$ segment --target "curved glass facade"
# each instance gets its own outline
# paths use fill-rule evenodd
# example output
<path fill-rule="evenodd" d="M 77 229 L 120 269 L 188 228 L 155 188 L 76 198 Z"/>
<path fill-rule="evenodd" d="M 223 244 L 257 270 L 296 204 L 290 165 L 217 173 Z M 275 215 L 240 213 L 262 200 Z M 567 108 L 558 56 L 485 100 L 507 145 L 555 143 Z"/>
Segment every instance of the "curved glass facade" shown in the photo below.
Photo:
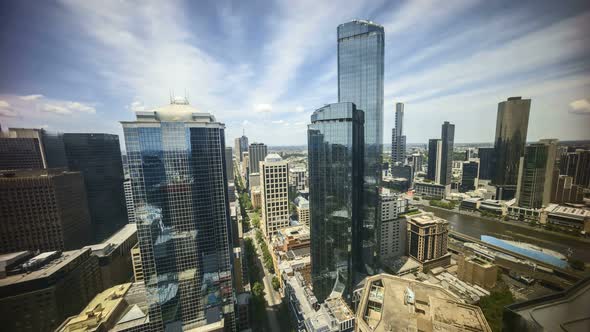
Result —
<path fill-rule="evenodd" d="M 314 293 L 321 304 L 332 292 L 340 293 L 349 303 L 355 275 L 362 261 L 359 248 L 362 223 L 360 217 L 363 159 L 363 112 L 357 109 L 353 103 L 338 103 L 324 106 L 313 113 L 308 130 L 308 156 L 309 170 L 311 233 L 312 280 Z"/>
<path fill-rule="evenodd" d="M 225 318 L 225 326 L 233 327 L 233 295 L 231 271 L 229 210 L 223 125 L 215 122 L 189 122 L 160 121 L 152 120 L 123 123 L 129 168 L 133 190 L 140 248 L 148 299 L 150 323 L 154 330 L 178 330 L 210 324 Z"/>

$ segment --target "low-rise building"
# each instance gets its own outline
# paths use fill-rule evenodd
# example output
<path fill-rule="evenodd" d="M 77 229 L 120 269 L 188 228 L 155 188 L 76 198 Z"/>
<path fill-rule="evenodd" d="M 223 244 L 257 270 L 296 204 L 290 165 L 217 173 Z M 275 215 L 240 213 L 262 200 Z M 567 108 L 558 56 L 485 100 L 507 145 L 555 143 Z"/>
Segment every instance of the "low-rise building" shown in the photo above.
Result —
<path fill-rule="evenodd" d="M 450 192 L 450 185 L 444 185 L 432 182 L 416 181 L 414 185 L 415 194 L 433 198 L 444 199 Z"/>
<path fill-rule="evenodd" d="M 308 226 L 309 228 L 310 222 L 310 213 L 309 204 L 308 200 L 301 196 L 298 196 L 294 201 L 298 218 L 299 224 Z"/>
<path fill-rule="evenodd" d="M 251 187 L 250 196 L 251 194 L 251 203 L 253 208 L 256 209 L 260 209 L 261 207 L 261 190 L 259 186 L 254 186 L 256 187 Z"/>
<path fill-rule="evenodd" d="M 97 256 L 93 255 L 89 247 L 65 252 L 55 251 L 42 253 L 35 256 L 30 252 L 20 253 L 18 255 L 10 254 L 0 256 L 0 266 L 4 266 L 4 277 L 0 278 L 0 312 L 2 317 L 7 317 L 11 319 L 2 319 L 2 331 L 53 331 L 66 318 L 79 312 L 102 288 L 101 275 Z"/>
<path fill-rule="evenodd" d="M 441 287 L 417 281 L 386 274 L 380 274 L 366 278 L 362 289 L 357 300 L 356 319 L 356 332 L 418 331 L 473 331 L 492 332 L 480 308 L 473 305 L 466 304 L 449 291 Z"/>
<path fill-rule="evenodd" d="M 563 228 L 576 230 L 577 231 L 586 233 L 590 233 L 590 211 L 584 209 L 567 206 L 563 206 L 555 204 L 551 204 L 543 210 L 541 218 L 541 223 Z"/>
<path fill-rule="evenodd" d="M 487 289 L 492 289 L 496 283 L 498 270 L 497 266 L 487 261 L 474 256 L 466 257 L 464 255 L 460 255 L 457 262 L 458 264 L 457 276 L 462 280 L 469 283 L 478 285 Z"/>
<path fill-rule="evenodd" d="M 512 206 L 507 206 L 507 215 L 509 219 L 522 221 L 529 222 L 539 222 L 540 220 L 541 213 L 543 210 L 541 209 L 525 208 L 514 205 L 510 205 Z"/>
<path fill-rule="evenodd" d="M 506 211 L 506 207 L 502 202 L 498 200 L 487 199 L 480 202 L 479 210 L 483 212 L 494 214 L 499 216 L 504 215 Z"/>
<path fill-rule="evenodd" d="M 300 225 L 286 228 L 277 232 L 271 241 L 271 253 L 275 270 L 278 276 L 282 288 L 286 278 L 292 276 L 297 272 L 303 277 L 307 284 L 311 284 L 311 268 L 310 245 L 310 231 L 308 226 Z"/>
<path fill-rule="evenodd" d="M 100 293 L 90 301 L 82 312 L 65 320 L 56 330 L 56 332 L 103 332 L 110 331 L 117 332 L 148 331 L 149 327 L 148 308 L 145 287 L 142 281 L 134 283 L 127 283 L 111 287 Z"/>
<path fill-rule="evenodd" d="M 460 204 L 460 209 L 462 210 L 475 211 L 479 210 L 480 205 L 482 200 L 484 199 L 480 198 L 466 198 L 468 199 L 463 199 Z"/>

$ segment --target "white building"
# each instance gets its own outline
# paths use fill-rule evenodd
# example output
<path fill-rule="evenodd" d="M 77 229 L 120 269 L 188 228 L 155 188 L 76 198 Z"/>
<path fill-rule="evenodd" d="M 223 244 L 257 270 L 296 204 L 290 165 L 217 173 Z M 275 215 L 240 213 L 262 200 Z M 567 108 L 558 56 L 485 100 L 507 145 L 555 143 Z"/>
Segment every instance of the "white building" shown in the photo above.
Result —
<path fill-rule="evenodd" d="M 415 193 L 419 195 L 436 198 L 443 199 L 450 193 L 450 185 L 444 185 L 432 182 L 428 182 L 416 181 L 414 184 Z"/>
<path fill-rule="evenodd" d="M 265 236 L 270 237 L 278 230 L 289 226 L 289 212 L 288 189 L 288 163 L 282 159 L 278 154 L 270 154 L 266 156 L 265 160 L 260 162 L 260 179 L 262 190 L 261 200 L 262 210 L 262 220 L 261 224 Z"/>
<path fill-rule="evenodd" d="M 309 226 L 310 224 L 310 213 L 309 204 L 308 200 L 301 196 L 300 196 L 295 199 L 295 203 L 298 217 L 299 224 Z"/>
<path fill-rule="evenodd" d="M 408 199 L 404 198 L 397 194 L 393 193 L 387 189 L 382 189 L 379 198 L 379 205 L 378 216 L 380 223 L 380 236 L 379 240 L 380 256 L 382 260 L 390 260 L 396 257 L 403 256 L 405 253 L 407 229 L 405 217 L 399 218 L 400 214 L 407 212 L 409 206 Z"/>

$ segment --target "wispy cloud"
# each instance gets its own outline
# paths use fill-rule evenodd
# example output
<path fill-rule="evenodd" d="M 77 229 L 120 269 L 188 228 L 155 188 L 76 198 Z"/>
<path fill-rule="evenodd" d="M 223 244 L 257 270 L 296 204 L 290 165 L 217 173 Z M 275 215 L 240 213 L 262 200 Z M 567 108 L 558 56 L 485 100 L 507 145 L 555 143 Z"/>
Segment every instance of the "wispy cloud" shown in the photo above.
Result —
<path fill-rule="evenodd" d="M 36 100 L 44 97 L 40 94 L 33 94 L 31 95 L 20 96 L 21 101 L 22 100 L 29 101 Z"/>
<path fill-rule="evenodd" d="M 583 114 L 590 115 L 590 102 L 588 98 L 584 98 L 586 99 L 581 99 L 573 101 L 569 104 L 572 113 Z"/>

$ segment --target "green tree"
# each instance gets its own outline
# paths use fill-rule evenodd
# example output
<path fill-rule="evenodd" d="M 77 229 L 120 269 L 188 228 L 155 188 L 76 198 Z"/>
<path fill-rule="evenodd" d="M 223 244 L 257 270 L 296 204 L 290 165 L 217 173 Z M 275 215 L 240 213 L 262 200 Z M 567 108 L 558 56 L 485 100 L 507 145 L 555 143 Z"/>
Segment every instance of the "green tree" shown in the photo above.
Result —
<path fill-rule="evenodd" d="M 252 216 L 251 221 L 253 227 L 258 228 L 260 227 L 260 216 L 259 218 L 258 214 L 256 214 Z"/>
<path fill-rule="evenodd" d="M 514 302 L 514 299 L 510 291 L 506 286 L 502 287 L 501 286 L 496 290 L 492 290 L 489 296 L 484 297 L 480 299 L 479 306 L 482 310 L 483 313 L 491 328 L 493 332 L 498 332 L 502 331 L 502 323 L 503 313 L 504 307 Z"/>
<path fill-rule="evenodd" d="M 280 287 L 280 283 L 279 279 L 275 276 L 273 276 L 272 281 L 272 285 L 274 290 L 277 291 Z"/>
<path fill-rule="evenodd" d="M 264 289 L 263 285 L 259 282 L 255 282 L 252 288 L 252 292 L 253 296 L 261 298 L 264 297 L 265 293 L 264 294 Z"/>

